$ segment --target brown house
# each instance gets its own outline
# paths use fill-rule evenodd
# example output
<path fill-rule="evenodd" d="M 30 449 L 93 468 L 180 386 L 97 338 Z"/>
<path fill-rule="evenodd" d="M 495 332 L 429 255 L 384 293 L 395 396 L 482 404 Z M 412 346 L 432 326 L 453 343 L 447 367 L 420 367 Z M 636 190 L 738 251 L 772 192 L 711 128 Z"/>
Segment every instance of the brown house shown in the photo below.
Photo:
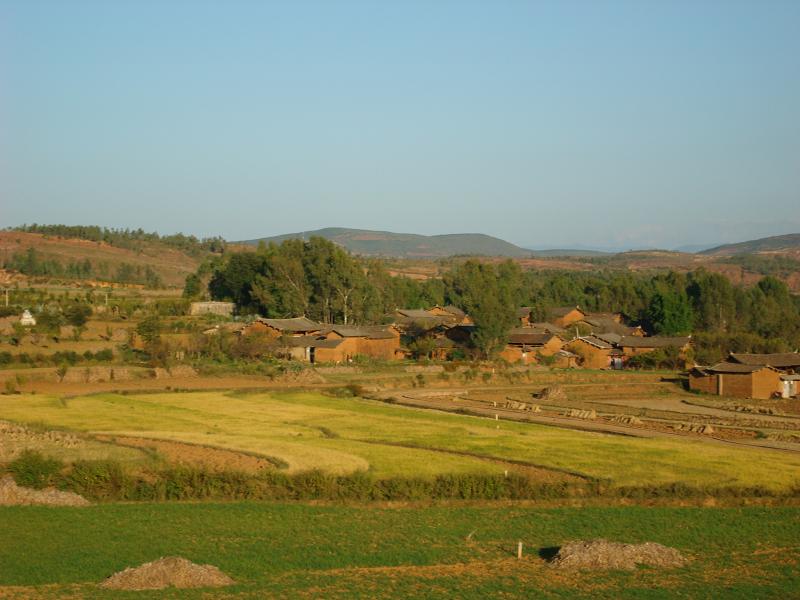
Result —
<path fill-rule="evenodd" d="M 560 307 L 549 310 L 549 321 L 558 326 L 566 328 L 575 323 L 584 320 L 587 314 L 578 307 Z"/>
<path fill-rule="evenodd" d="M 666 337 L 654 336 L 650 337 L 630 336 L 623 336 L 617 344 L 622 352 L 624 361 L 635 356 L 666 348 L 678 348 L 681 357 L 685 359 L 690 348 L 691 336 L 681 337 Z"/>
<path fill-rule="evenodd" d="M 630 326 L 623 323 L 621 314 L 615 313 L 593 313 L 586 316 L 581 321 L 594 335 L 603 334 L 615 334 L 621 336 L 644 336 L 644 332 L 640 326 Z"/>
<path fill-rule="evenodd" d="M 322 325 L 304 317 L 284 319 L 274 319 L 259 317 L 244 328 L 243 327 L 241 334 L 246 335 L 253 333 L 264 333 L 271 337 L 278 337 L 285 336 L 294 337 L 305 336 L 317 333 L 324 329 Z"/>
<path fill-rule="evenodd" d="M 517 310 L 516 317 L 519 322 L 519 326 L 524 327 L 530 326 L 531 322 L 531 307 L 522 307 Z"/>
<path fill-rule="evenodd" d="M 426 311 L 435 316 L 445 318 L 449 324 L 456 325 L 468 325 L 473 324 L 472 319 L 462 310 L 452 305 L 448 305 L 443 307 L 437 305 Z"/>
<path fill-rule="evenodd" d="M 784 386 L 780 372 L 770 366 L 754 365 L 748 365 L 730 362 L 723 362 L 711 367 L 694 367 L 689 374 L 689 383 L 690 389 L 705 393 L 746 398 L 765 399 L 781 394 Z"/>
<path fill-rule="evenodd" d="M 565 341 L 556 335 L 548 333 L 532 333 L 529 328 L 519 328 L 511 331 L 508 343 L 499 356 L 507 362 L 529 364 L 538 362 L 537 355 L 544 356 L 552 356 L 561 350 Z"/>
<path fill-rule="evenodd" d="M 574 339 L 565 345 L 566 349 L 580 357 L 581 366 L 594 369 L 603 369 L 612 367 L 612 359 L 614 355 L 618 354 L 613 345 L 595 336 L 583 336 Z"/>
<path fill-rule="evenodd" d="M 314 362 L 342 362 L 347 361 L 357 356 L 364 356 L 382 360 L 392 360 L 403 357 L 400 351 L 400 333 L 395 327 L 369 326 L 354 327 L 348 326 L 335 326 L 329 330 L 323 333 L 325 340 L 336 342 L 332 347 L 322 346 L 315 351 Z"/>

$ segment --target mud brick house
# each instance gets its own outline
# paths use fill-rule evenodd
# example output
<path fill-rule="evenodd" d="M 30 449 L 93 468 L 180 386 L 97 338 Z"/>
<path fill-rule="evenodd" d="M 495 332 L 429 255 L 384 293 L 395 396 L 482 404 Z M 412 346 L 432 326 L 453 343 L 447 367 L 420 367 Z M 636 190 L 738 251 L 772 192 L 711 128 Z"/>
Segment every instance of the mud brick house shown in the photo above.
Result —
<path fill-rule="evenodd" d="M 429 313 L 437 317 L 441 317 L 447 320 L 448 324 L 457 325 L 469 325 L 473 324 L 472 319 L 462 310 L 454 306 L 450 305 L 442 307 L 437 305 L 426 311 Z"/>
<path fill-rule="evenodd" d="M 364 356 L 382 360 L 391 360 L 402 358 L 400 350 L 400 331 L 394 327 L 372 326 L 353 327 L 349 326 L 335 326 L 321 334 L 325 341 L 335 343 L 328 345 L 311 346 L 315 348 L 312 362 L 343 362 L 358 356 Z"/>
<path fill-rule="evenodd" d="M 556 335 L 549 333 L 537 333 L 531 332 L 530 328 L 517 328 L 510 332 L 507 346 L 500 352 L 500 358 L 511 363 L 533 364 L 538 362 L 538 356 L 552 356 L 561 350 L 565 343 L 563 339 Z"/>
<path fill-rule="evenodd" d="M 569 351 L 579 356 L 581 365 L 586 368 L 599 369 L 611 368 L 613 364 L 612 359 L 616 358 L 620 353 L 613 345 L 595 336 L 582 336 L 574 339 L 566 344 L 565 348 Z"/>
<path fill-rule="evenodd" d="M 565 339 L 568 334 L 567 330 L 564 328 L 551 323 L 543 322 L 532 322 L 527 326 L 529 330 L 536 333 L 550 333 L 558 335 Z"/>
<path fill-rule="evenodd" d="M 190 305 L 190 315 L 195 316 L 208 314 L 228 317 L 232 316 L 235 305 L 231 302 L 206 301 L 204 302 L 192 302 Z"/>
<path fill-rule="evenodd" d="M 531 307 L 522 307 L 517 310 L 516 317 L 519 322 L 519 327 L 526 327 L 530 326 L 531 322 Z"/>
<path fill-rule="evenodd" d="M 765 399 L 781 394 L 784 387 L 780 372 L 771 366 L 757 365 L 750 365 L 726 361 L 710 367 L 695 367 L 689 373 L 689 383 L 690 389 L 706 393 L 744 398 Z"/>
<path fill-rule="evenodd" d="M 585 319 L 586 313 L 578 307 L 560 307 L 549 310 L 549 318 L 548 320 L 559 327 L 566 328 Z"/>
<path fill-rule="evenodd" d="M 319 333 L 324 326 L 304 317 L 284 319 L 275 319 L 259 317 L 254 321 L 245 327 L 242 331 L 243 336 L 255 333 L 262 333 L 275 338 L 283 336 L 298 337 Z"/>
<path fill-rule="evenodd" d="M 632 336 L 623 336 L 617 344 L 618 348 L 622 351 L 624 362 L 631 358 L 631 357 L 652 352 L 656 350 L 668 348 L 674 348 L 678 349 L 681 358 L 685 359 L 690 349 L 691 340 L 691 336 L 681 337 L 666 337 L 654 336 L 650 337 Z"/>
<path fill-rule="evenodd" d="M 603 334 L 615 334 L 621 336 L 644 336 L 644 332 L 641 327 L 626 325 L 622 320 L 622 315 L 618 313 L 592 313 L 585 316 L 581 321 L 594 335 Z"/>

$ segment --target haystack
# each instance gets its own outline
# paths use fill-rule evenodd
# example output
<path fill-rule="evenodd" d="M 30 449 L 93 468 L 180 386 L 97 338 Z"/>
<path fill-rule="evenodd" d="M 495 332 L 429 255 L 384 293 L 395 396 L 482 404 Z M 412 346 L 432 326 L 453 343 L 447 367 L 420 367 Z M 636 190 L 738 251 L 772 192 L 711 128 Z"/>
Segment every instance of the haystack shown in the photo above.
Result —
<path fill-rule="evenodd" d="M 182 588 L 220 587 L 235 584 L 232 579 L 216 567 L 211 565 L 199 565 L 181 557 L 163 557 L 157 560 L 143 564 L 138 567 L 130 567 L 111 576 L 99 585 L 104 588 L 130 590 L 145 590 L 162 589 L 170 587 Z"/>
<path fill-rule="evenodd" d="M 534 396 L 540 400 L 557 401 L 563 401 L 568 400 L 567 394 L 562 387 L 555 385 L 557 386 L 546 387 Z"/>
<path fill-rule="evenodd" d="M 657 543 L 649 542 L 638 544 L 627 544 L 598 539 L 598 540 L 570 542 L 561 547 L 551 562 L 551 566 L 559 568 L 588 569 L 610 569 L 633 570 L 638 565 L 645 565 L 664 568 L 672 568 L 681 567 L 686 564 L 686 560 L 678 550 Z"/>

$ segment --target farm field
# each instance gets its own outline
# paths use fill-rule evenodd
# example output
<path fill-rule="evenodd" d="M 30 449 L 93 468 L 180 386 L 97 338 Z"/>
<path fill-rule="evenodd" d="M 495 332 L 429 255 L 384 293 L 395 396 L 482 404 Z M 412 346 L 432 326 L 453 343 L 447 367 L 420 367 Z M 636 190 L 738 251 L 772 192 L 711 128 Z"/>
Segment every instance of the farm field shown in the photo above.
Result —
<path fill-rule="evenodd" d="M 0 529 L 14 544 L 0 544 L 0 597 L 7 598 L 362 598 L 503 598 L 532 597 L 557 598 L 794 598 L 800 582 L 800 508 L 553 508 L 458 506 L 379 508 L 260 503 L 194 504 L 106 504 L 87 508 L 0 507 Z M 639 568 L 634 571 L 579 571 L 552 569 L 543 558 L 567 540 L 598 538 L 629 542 L 653 541 L 677 548 L 690 560 L 686 566 L 678 569 Z M 236 581 L 233 587 L 214 590 L 169 590 L 154 592 L 103 591 L 95 585 L 119 569 L 169 555 L 182 555 L 196 562 L 216 565 Z M 524 557 L 518 561 L 514 554 L 518 540 L 524 543 Z"/>
<path fill-rule="evenodd" d="M 183 442 L 252 453 L 271 459 L 291 473 L 316 469 L 338 474 L 366 471 L 378 478 L 468 473 L 497 474 L 509 471 L 548 481 L 568 480 L 577 476 L 608 481 L 613 485 L 654 485 L 678 482 L 698 486 L 763 486 L 776 491 L 786 491 L 800 482 L 800 453 L 713 444 L 692 437 L 642 438 L 566 429 L 411 408 L 357 398 L 333 398 L 317 392 L 204 392 L 125 394 L 106 393 L 68 398 L 42 394 L 5 397 L 0 405 L 0 419 L 121 438 L 126 436 Z"/>

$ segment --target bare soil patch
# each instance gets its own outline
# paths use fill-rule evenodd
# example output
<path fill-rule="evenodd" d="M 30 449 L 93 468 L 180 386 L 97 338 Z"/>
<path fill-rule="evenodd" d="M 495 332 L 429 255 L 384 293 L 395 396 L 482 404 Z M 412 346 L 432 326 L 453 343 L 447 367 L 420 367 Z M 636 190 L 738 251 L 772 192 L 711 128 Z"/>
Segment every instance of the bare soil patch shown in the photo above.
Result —
<path fill-rule="evenodd" d="M 144 564 L 138 567 L 130 567 L 111 576 L 100 584 L 102 588 L 128 590 L 145 590 L 164 589 L 169 587 L 182 588 L 222 587 L 234 584 L 233 580 L 214 565 L 199 565 L 181 557 L 163 557 L 157 560 Z"/>
<path fill-rule="evenodd" d="M 678 550 L 652 542 L 647 542 L 640 544 L 625 544 L 599 539 L 587 541 L 576 541 L 570 542 L 561 547 L 551 561 L 551 566 L 558 568 L 572 569 L 621 570 L 633 570 L 638 565 L 644 565 L 665 568 L 676 568 L 684 566 L 687 561 Z"/>
<path fill-rule="evenodd" d="M 100 441 L 109 442 L 122 446 L 134 448 L 151 449 L 163 456 L 169 463 L 184 465 L 199 466 L 216 471 L 237 471 L 249 473 L 257 473 L 277 468 L 269 459 L 251 454 L 218 448 L 167 440 L 122 436 L 99 435 L 95 437 Z"/>
<path fill-rule="evenodd" d="M 0 479 L 0 505 L 38 505 L 61 506 L 86 506 L 90 504 L 86 499 L 79 495 L 71 492 L 66 492 L 50 488 L 39 490 L 18 486 L 11 476 Z"/>

